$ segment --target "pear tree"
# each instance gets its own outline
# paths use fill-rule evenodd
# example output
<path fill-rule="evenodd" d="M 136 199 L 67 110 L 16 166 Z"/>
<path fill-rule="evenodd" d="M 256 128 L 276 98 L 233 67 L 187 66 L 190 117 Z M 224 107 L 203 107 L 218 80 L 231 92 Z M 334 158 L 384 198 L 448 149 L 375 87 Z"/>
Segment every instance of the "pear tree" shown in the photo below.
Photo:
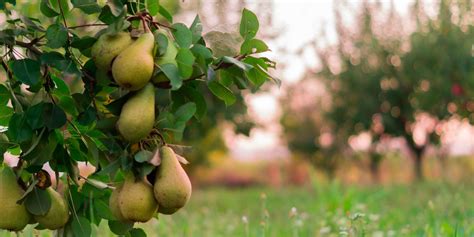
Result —
<path fill-rule="evenodd" d="M 105 222 L 114 234 L 126 236 L 146 236 L 145 230 L 135 227 L 135 222 L 147 222 L 161 214 L 170 215 L 184 207 L 191 197 L 192 189 L 191 183 L 182 165 L 187 163 L 185 155 L 176 153 L 186 128 L 190 123 L 194 125 L 205 118 L 209 107 L 203 94 L 211 93 L 226 106 L 242 103 L 242 91 L 256 92 L 267 82 L 281 83 L 268 72 L 275 68 L 275 62 L 259 54 L 269 50 L 265 42 L 256 38 L 259 27 L 258 19 L 252 11 L 243 8 L 239 30 L 242 47 L 233 54 L 222 54 L 207 43 L 199 16 L 189 25 L 173 21 L 173 15 L 157 0 L 110 0 L 103 3 L 92 0 L 41 0 L 35 5 L 14 0 L 1 0 L 0 9 L 5 17 L 0 33 L 2 77 L 0 84 L 0 211 L 12 218 L 0 219 L 0 230 L 21 231 L 28 225 L 40 230 L 54 230 L 58 236 L 91 236 L 93 227 Z M 9 167 L 2 161 L 5 153 L 15 154 L 19 158 L 15 167 Z M 87 163 L 95 168 L 94 172 L 86 177 L 80 174 L 79 163 Z M 38 7 L 35 11 L 24 14 L 23 4 Z"/>

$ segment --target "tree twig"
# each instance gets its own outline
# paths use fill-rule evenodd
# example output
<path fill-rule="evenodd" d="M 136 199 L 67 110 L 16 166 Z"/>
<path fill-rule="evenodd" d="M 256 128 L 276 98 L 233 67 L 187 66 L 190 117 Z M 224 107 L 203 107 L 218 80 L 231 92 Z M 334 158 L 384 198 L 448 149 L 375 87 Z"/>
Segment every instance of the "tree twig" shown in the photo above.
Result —
<path fill-rule="evenodd" d="M 101 26 L 107 26 L 107 24 L 101 23 L 96 23 L 94 24 L 88 24 L 73 26 L 68 27 L 68 29 L 73 29 L 86 27 Z"/>

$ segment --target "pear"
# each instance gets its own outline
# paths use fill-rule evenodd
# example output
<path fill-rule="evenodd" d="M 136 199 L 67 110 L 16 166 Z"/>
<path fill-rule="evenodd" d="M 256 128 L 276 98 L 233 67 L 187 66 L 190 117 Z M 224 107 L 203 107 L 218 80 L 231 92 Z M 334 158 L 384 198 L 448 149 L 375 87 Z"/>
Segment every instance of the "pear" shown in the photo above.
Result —
<path fill-rule="evenodd" d="M 133 91 L 138 90 L 145 86 L 151 78 L 154 70 L 154 61 L 153 52 L 155 43 L 153 33 L 148 32 L 143 34 L 134 42 L 120 53 L 114 61 L 112 65 L 112 73 L 115 80 L 120 86 Z"/>
<path fill-rule="evenodd" d="M 158 205 L 154 197 L 153 187 L 146 179 L 136 180 L 132 173 L 127 175 L 118 199 L 119 203 L 119 208 L 121 213 L 125 219 L 134 222 L 146 222 L 150 220 L 158 209 Z"/>
<path fill-rule="evenodd" d="M 120 32 L 116 34 L 112 34 L 108 33 L 101 35 L 91 49 L 91 53 L 92 59 L 95 63 L 96 67 L 100 70 L 106 71 L 110 70 L 113 59 L 119 55 L 122 51 L 130 45 L 133 41 L 129 33 L 124 32 Z"/>
<path fill-rule="evenodd" d="M 155 120 L 155 93 L 153 85 L 149 82 L 144 88 L 139 91 L 129 99 L 123 106 L 121 111 L 120 116 L 117 122 L 117 128 L 120 133 L 127 141 L 132 142 L 137 142 L 148 135 L 152 131 Z"/>
<path fill-rule="evenodd" d="M 21 205 L 16 203 L 22 196 L 24 192 L 18 185 L 17 182 L 16 177 L 13 171 L 10 167 L 4 167 L 0 169 L 0 229 L 3 229 L 13 231 L 19 231 L 23 229 L 30 221 L 31 216 L 22 203 Z"/>
<path fill-rule="evenodd" d="M 173 150 L 169 146 L 164 146 L 159 149 L 161 163 L 158 169 L 154 186 L 154 194 L 160 208 L 158 211 L 163 214 L 173 214 L 185 205 L 189 200 L 191 195 L 192 189 L 190 180 L 177 158 Z"/>
<path fill-rule="evenodd" d="M 170 38 L 167 32 L 163 30 L 160 29 L 159 32 L 162 33 L 167 36 L 168 42 L 166 50 L 164 54 L 165 55 L 160 56 L 156 62 L 159 66 L 166 64 L 172 64 L 176 66 L 177 66 L 177 63 L 175 59 L 177 55 L 178 51 L 177 47 L 176 46 L 172 40 L 170 40 Z M 169 81 L 169 78 L 162 72 L 158 74 L 152 79 L 154 83 Z"/>
<path fill-rule="evenodd" d="M 46 190 L 50 196 L 51 200 L 51 207 L 45 215 L 35 215 L 34 218 L 40 225 L 48 229 L 53 230 L 59 229 L 66 225 L 69 219 L 69 211 L 67 202 L 62 195 L 57 192 L 52 188 L 50 187 Z"/>
<path fill-rule="evenodd" d="M 122 184 L 118 186 L 112 193 L 109 200 L 109 207 L 113 215 L 114 216 L 115 216 L 117 220 L 122 221 L 126 221 L 121 212 L 119 206 L 119 199 L 121 191 L 123 187 L 123 184 Z"/>

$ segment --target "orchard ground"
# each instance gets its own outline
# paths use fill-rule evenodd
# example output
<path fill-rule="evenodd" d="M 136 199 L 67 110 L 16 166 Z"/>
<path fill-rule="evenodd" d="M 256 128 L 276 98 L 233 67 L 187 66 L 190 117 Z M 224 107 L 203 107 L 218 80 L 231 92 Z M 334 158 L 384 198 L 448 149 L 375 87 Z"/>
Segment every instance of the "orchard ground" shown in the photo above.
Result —
<path fill-rule="evenodd" d="M 323 180 L 313 171 L 309 176 L 310 182 L 302 186 L 282 185 L 275 187 L 260 184 L 234 188 L 210 186 L 197 188 L 187 207 L 172 216 L 164 216 L 145 224 L 138 224 L 151 236 L 187 236 L 191 237 L 210 236 L 272 236 L 276 237 L 299 236 L 465 236 L 470 237 L 474 235 L 474 180 L 467 178 L 456 180 L 448 178 L 443 180 L 430 177 L 425 181 L 416 183 L 365 184 Z M 33 230 L 30 226 L 19 236 L 53 236 L 52 232 Z M 100 227 L 94 229 L 94 236 L 116 236 L 108 230 L 105 220 Z M 465 167 L 470 166 L 473 159 L 455 159 L 449 163 L 450 168 L 460 163 Z M 15 234 L 0 231 L 0 236 L 15 236 Z M 435 162 L 431 161 L 427 170 L 431 172 Z"/>

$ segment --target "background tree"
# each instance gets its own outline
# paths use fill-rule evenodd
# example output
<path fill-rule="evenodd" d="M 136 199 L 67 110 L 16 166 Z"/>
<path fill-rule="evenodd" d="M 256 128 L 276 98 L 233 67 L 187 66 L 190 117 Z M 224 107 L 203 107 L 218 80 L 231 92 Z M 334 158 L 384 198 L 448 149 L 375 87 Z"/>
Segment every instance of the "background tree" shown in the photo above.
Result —
<path fill-rule="evenodd" d="M 450 115 L 449 108 L 453 108 L 453 102 L 464 97 L 461 83 L 468 84 L 467 78 L 472 77 L 472 57 L 469 48 L 472 41 L 472 28 L 462 15 L 468 12 L 469 4 L 465 3 L 454 4 L 444 1 L 440 4 L 438 16 L 434 19 L 425 18 L 419 2 L 414 4 L 412 12 L 418 24 L 415 32 L 410 34 L 409 40 L 406 40 L 406 35 L 398 31 L 405 22 L 396 14 L 392 4 L 386 19 L 379 19 L 377 13 L 381 11 L 380 5 L 364 2 L 360 15 L 356 20 L 360 28 L 352 30 L 344 26 L 341 17 L 340 8 L 336 8 L 337 31 L 339 43 L 334 50 L 322 50 L 318 53 L 324 65 L 318 75 L 327 80 L 327 88 L 333 99 L 331 109 L 327 114 L 329 119 L 334 125 L 335 133 L 341 133 L 346 137 L 365 131 L 371 131 L 373 146 L 369 149 L 372 171 L 376 174 L 381 156 L 375 152 L 375 146 L 381 137 L 387 136 L 404 138 L 413 155 L 415 177 L 422 179 L 422 157 L 427 145 L 439 143 L 439 135 L 432 130 L 427 130 L 427 142 L 417 143 L 413 133 L 419 116 L 423 111 L 439 120 L 445 119 Z M 452 22 L 451 8 L 460 8 L 458 22 Z M 411 49 L 406 53 L 407 42 Z M 421 22 L 423 18 L 427 22 Z"/>

